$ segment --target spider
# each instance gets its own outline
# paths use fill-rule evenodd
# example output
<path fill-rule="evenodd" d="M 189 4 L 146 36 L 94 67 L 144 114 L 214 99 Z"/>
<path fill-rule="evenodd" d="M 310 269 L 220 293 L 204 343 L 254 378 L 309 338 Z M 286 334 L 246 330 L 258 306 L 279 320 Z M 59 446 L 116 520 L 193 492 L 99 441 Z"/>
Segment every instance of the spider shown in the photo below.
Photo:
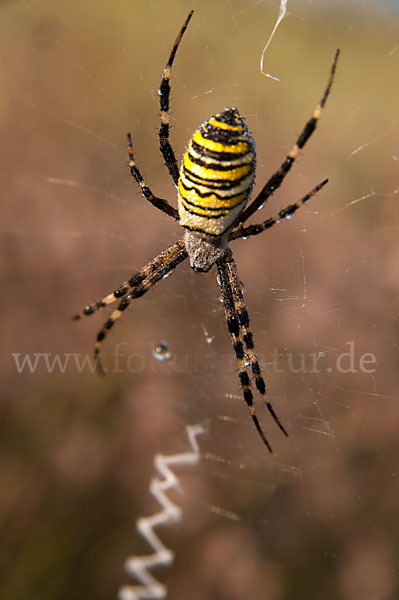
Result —
<path fill-rule="evenodd" d="M 246 207 L 253 186 L 255 173 L 255 145 L 244 119 L 235 107 L 226 108 L 200 125 L 189 142 L 179 170 L 173 149 L 169 140 L 170 76 L 176 53 L 194 11 L 191 11 L 186 18 L 174 43 L 161 79 L 159 143 L 164 162 L 177 189 L 178 210 L 169 204 L 167 200 L 155 196 L 144 179 L 134 159 L 131 135 L 127 134 L 130 173 L 140 187 L 143 197 L 160 210 L 180 223 L 185 230 L 183 238 L 161 253 L 137 273 L 101 300 L 86 306 L 73 319 L 79 319 L 122 299 L 97 335 L 94 351 L 94 357 L 99 368 L 104 372 L 101 362 L 101 346 L 108 332 L 135 298 L 140 297 L 188 257 L 192 270 L 206 273 L 216 264 L 217 277 L 221 290 L 226 321 L 238 364 L 239 378 L 244 400 L 257 431 L 268 450 L 272 450 L 257 417 L 249 373 L 250 367 L 256 386 L 269 412 L 283 434 L 288 435 L 266 394 L 266 386 L 255 354 L 253 337 L 239 277 L 229 242 L 258 234 L 272 227 L 281 220 L 289 218 L 327 183 L 327 178 L 304 196 L 261 223 L 244 226 L 246 222 L 280 186 L 303 147 L 312 134 L 331 90 L 339 53 L 337 49 L 332 65 L 328 82 L 320 102 L 305 125 L 296 142 L 278 169 L 270 178 L 253 201 Z"/>

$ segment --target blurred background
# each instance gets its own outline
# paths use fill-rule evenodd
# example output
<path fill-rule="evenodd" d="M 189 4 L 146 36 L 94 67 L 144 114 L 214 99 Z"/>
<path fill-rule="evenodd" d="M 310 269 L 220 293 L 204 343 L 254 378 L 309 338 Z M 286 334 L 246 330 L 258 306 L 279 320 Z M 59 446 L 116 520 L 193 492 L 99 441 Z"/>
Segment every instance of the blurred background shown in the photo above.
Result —
<path fill-rule="evenodd" d="M 129 580 L 122 567 L 127 556 L 150 551 L 134 530 L 137 517 L 159 510 L 147 487 L 154 473 L 153 456 L 188 451 L 186 424 L 202 423 L 208 432 L 199 438 L 202 463 L 179 471 L 183 493 L 170 494 L 183 509 L 183 520 L 177 527 L 158 529 L 163 541 L 176 552 L 174 568 L 157 572 L 172 598 L 296 600 L 306 598 L 393 600 L 399 597 L 398 566 L 398 409 L 399 143 L 398 138 L 399 6 L 396 1 L 289 1 L 288 11 L 264 56 L 264 70 L 280 81 L 263 76 L 258 64 L 279 12 L 279 1 L 199 0 L 183 2 L 4 0 L 0 4 L 1 92 L 0 96 L 2 288 L 0 509 L 1 525 L 0 587 L 2 599 L 116 598 L 119 586 Z M 77 323 L 70 318 L 86 304 L 103 297 L 183 234 L 178 225 L 144 201 L 127 169 L 126 132 L 132 131 L 137 161 L 154 192 L 175 204 L 176 193 L 158 151 L 158 85 L 174 38 L 190 8 L 196 11 L 177 55 L 172 78 L 172 141 L 179 159 L 196 126 L 224 106 L 237 106 L 254 135 L 258 155 L 257 188 L 277 169 L 322 95 L 336 47 L 342 50 L 335 84 L 318 128 L 284 184 L 253 222 L 263 220 L 328 177 L 329 185 L 291 220 L 258 237 L 232 244 L 251 318 L 257 351 L 273 402 L 290 435 L 286 440 L 258 401 L 258 412 L 275 453 L 268 455 L 257 436 L 241 397 L 234 358 L 214 273 L 196 275 L 186 263 L 130 307 L 104 343 L 105 378 L 78 364 L 90 358 L 96 334 L 107 316 L 104 312 Z M 166 350 L 159 356 L 155 350 L 163 340 Z"/>

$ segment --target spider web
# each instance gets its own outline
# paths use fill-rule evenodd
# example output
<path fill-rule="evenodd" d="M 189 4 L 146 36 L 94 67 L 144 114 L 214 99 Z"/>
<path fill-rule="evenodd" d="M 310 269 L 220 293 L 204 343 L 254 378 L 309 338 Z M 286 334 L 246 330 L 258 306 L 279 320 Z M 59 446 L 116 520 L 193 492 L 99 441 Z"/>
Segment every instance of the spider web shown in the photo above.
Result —
<path fill-rule="evenodd" d="M 255 432 L 243 401 L 215 274 L 194 274 L 186 263 L 130 307 L 104 344 L 105 379 L 90 372 L 89 353 L 105 313 L 75 324 L 68 318 L 85 304 L 104 296 L 182 235 L 179 226 L 144 201 L 128 176 L 125 133 L 132 131 L 137 161 L 153 191 L 174 203 L 175 191 L 158 152 L 158 84 L 173 40 L 189 8 L 184 2 L 117 3 L 28 1 L 0 2 L 0 46 L 3 65 L 0 123 L 3 141 L 3 290 L 11 291 L 2 311 L 3 421 L 2 486 L 3 545 L 7 550 L 0 570 L 1 586 L 6 598 L 117 597 L 117 588 L 129 578 L 122 572 L 126 556 L 148 554 L 149 547 L 134 531 L 136 518 L 160 510 L 148 488 L 155 454 L 171 457 L 189 452 L 185 426 L 199 423 L 208 432 L 198 438 L 202 462 L 179 472 L 180 490 L 170 491 L 170 500 L 182 509 L 182 522 L 157 532 L 176 557 L 172 569 L 154 572 L 173 598 L 320 598 L 390 600 L 398 597 L 398 325 L 398 59 L 398 4 L 383 1 L 287 2 L 287 12 L 262 56 L 279 12 L 280 2 L 194 1 L 195 14 L 177 55 L 172 78 L 172 142 L 178 158 L 197 125 L 224 106 L 238 106 L 255 138 L 258 161 L 256 190 L 277 168 L 321 97 L 336 47 L 342 52 L 333 89 L 316 131 L 281 188 L 251 222 L 264 220 L 329 176 L 329 185 L 291 220 L 260 236 L 231 244 L 245 291 L 257 353 L 273 404 L 291 436 L 285 440 L 258 400 L 257 410 L 275 453 L 268 455 Z"/>

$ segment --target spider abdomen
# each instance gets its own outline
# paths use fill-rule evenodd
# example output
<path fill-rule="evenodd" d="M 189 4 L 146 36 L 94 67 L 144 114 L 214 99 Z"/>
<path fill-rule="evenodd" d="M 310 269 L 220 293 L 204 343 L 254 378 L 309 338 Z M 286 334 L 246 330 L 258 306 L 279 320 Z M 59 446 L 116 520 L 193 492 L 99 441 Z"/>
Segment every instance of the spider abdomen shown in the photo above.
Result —
<path fill-rule="evenodd" d="M 213 116 L 196 130 L 183 157 L 178 184 L 178 197 L 180 224 L 187 229 L 214 236 L 221 236 L 234 221 L 246 204 L 254 182 L 255 162 L 255 149 L 253 140 L 244 120 L 236 108 L 229 108 Z"/>

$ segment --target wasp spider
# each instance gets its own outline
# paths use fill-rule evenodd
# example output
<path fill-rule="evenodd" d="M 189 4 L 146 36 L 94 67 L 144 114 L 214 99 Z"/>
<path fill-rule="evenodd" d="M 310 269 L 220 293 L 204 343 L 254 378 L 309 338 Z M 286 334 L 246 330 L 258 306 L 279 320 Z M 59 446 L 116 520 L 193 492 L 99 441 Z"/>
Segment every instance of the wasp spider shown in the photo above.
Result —
<path fill-rule="evenodd" d="M 173 182 L 177 186 L 178 210 L 169 204 L 167 200 L 155 196 L 144 179 L 134 159 L 131 137 L 128 133 L 129 168 L 143 195 L 150 203 L 180 223 L 185 230 L 183 238 L 161 253 L 141 270 L 101 300 L 84 307 L 74 318 L 79 319 L 121 299 L 119 304 L 98 333 L 94 351 L 96 361 L 101 370 L 100 356 L 101 346 L 108 332 L 134 299 L 144 295 L 149 289 L 188 257 L 193 271 L 207 272 L 215 264 L 221 290 L 227 324 L 237 361 L 243 396 L 254 424 L 265 445 L 271 450 L 255 411 L 249 370 L 252 374 L 256 387 L 272 417 L 283 433 L 287 435 L 266 394 L 265 384 L 254 350 L 254 343 L 240 281 L 229 241 L 259 234 L 284 219 L 288 218 L 326 184 L 326 179 L 296 202 L 279 211 L 277 215 L 258 224 L 244 225 L 248 218 L 254 214 L 279 187 L 305 144 L 313 132 L 331 89 L 339 53 L 335 54 L 328 82 L 321 100 L 278 170 L 270 178 L 253 201 L 246 207 L 253 185 L 255 173 L 255 145 L 244 119 L 236 108 L 227 108 L 211 117 L 198 128 L 190 141 L 179 170 L 169 138 L 169 115 L 170 75 L 176 52 L 193 13 L 190 11 L 175 41 L 162 77 L 159 93 L 161 114 L 159 133 L 160 150 Z"/>

